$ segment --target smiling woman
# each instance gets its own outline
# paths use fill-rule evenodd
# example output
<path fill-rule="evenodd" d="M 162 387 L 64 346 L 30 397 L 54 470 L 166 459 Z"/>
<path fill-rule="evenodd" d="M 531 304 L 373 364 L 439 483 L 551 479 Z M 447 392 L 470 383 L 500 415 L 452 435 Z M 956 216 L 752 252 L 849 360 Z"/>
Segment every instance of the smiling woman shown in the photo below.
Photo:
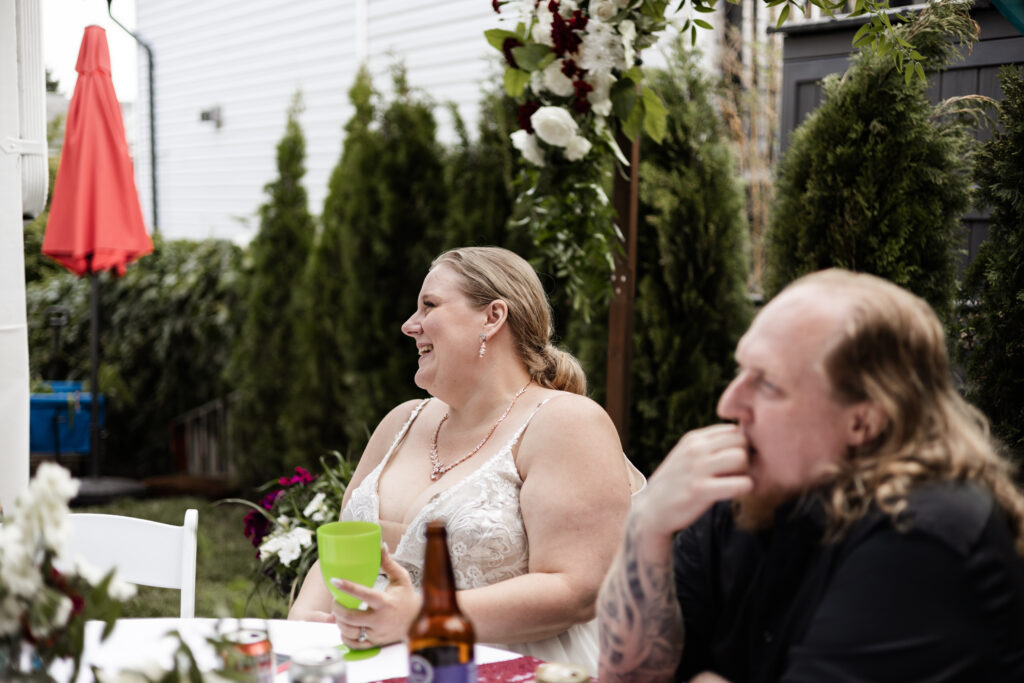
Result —
<path fill-rule="evenodd" d="M 550 308 L 537 274 L 522 258 L 504 249 L 485 247 L 452 250 L 437 257 L 425 278 L 414 311 L 401 330 L 413 339 L 420 358 L 414 380 L 433 397 L 400 405 L 383 418 L 367 446 L 343 501 L 342 519 L 379 522 L 386 548 L 380 577 L 373 589 L 346 584 L 345 590 L 365 601 L 368 610 L 349 610 L 333 603 L 316 566 L 311 571 L 289 617 L 337 622 L 346 645 L 357 649 L 401 640 L 421 603 L 419 592 L 427 522 L 439 518 L 447 526 L 460 607 L 474 624 L 478 641 L 502 644 L 543 659 L 575 662 L 596 670 L 597 640 L 593 617 L 597 589 L 609 564 L 629 508 L 631 492 L 643 486 L 643 479 L 625 459 L 614 427 L 602 408 L 584 396 L 586 380 L 574 357 L 553 345 Z"/>

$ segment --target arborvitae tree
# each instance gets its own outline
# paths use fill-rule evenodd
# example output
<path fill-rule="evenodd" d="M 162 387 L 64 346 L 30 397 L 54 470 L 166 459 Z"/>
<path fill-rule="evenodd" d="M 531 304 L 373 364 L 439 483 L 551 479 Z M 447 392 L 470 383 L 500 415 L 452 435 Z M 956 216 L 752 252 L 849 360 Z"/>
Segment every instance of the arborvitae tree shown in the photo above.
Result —
<path fill-rule="evenodd" d="M 332 216 L 325 215 L 324 222 L 337 221 L 340 238 L 340 259 L 336 276 L 340 279 L 337 333 L 344 371 L 341 379 L 345 397 L 345 428 L 348 439 L 348 453 L 359 454 L 372 428 L 397 402 L 421 394 L 413 382 L 417 359 L 415 346 L 400 330 L 401 325 L 414 311 L 420 286 L 431 260 L 441 250 L 446 201 L 441 150 L 435 139 L 436 124 L 430 107 L 412 95 L 401 68 L 394 73 L 394 97 L 374 125 L 351 130 L 345 144 L 366 145 L 355 174 L 338 172 L 332 180 L 330 205 Z"/>
<path fill-rule="evenodd" d="M 1000 121 L 1002 129 L 982 146 L 975 168 L 978 204 L 992 208 L 988 237 L 968 271 L 962 292 L 964 329 L 961 336 L 960 357 L 966 369 L 968 398 L 985 412 L 992 422 L 994 431 L 1014 452 L 1018 460 L 1024 463 L 1024 71 L 1005 66 L 1000 75 L 1004 97 L 1000 105 Z"/>
<path fill-rule="evenodd" d="M 514 102 L 503 92 L 487 92 L 481 100 L 477 140 L 471 140 L 463 122 L 456 109 L 451 106 L 458 142 L 446 159 L 446 176 L 449 195 L 444 240 L 444 249 L 465 246 L 503 246 L 527 258 L 533 244 L 525 230 L 509 228 L 508 223 L 514 200 L 513 178 L 516 170 L 516 159 L 508 135 L 515 130 L 516 108 Z"/>
<path fill-rule="evenodd" d="M 905 287 L 928 300 L 943 317 L 949 314 L 955 289 L 955 262 L 962 239 L 960 221 L 969 204 L 969 129 L 953 112 L 953 103 L 930 105 L 924 80 L 910 73 L 907 77 L 896 70 L 891 54 L 881 54 L 869 47 L 855 57 L 853 64 L 842 77 L 830 76 L 824 82 L 825 101 L 795 132 L 779 167 L 775 207 L 766 240 L 766 295 L 775 295 L 786 283 L 807 272 L 833 266 L 876 274 Z M 976 28 L 964 3 L 933 3 L 899 31 L 924 58 L 923 65 L 930 73 L 943 68 L 961 54 L 957 46 L 974 40 Z"/>
<path fill-rule="evenodd" d="M 342 240 L 347 225 L 361 217 L 371 217 L 381 212 L 377 194 L 368 190 L 375 176 L 380 140 L 372 128 L 374 118 L 373 91 L 369 73 L 362 68 L 348 94 L 355 111 L 345 126 L 346 135 L 341 157 L 330 178 L 319 231 L 303 277 L 298 306 L 300 320 L 295 337 L 300 352 L 295 365 L 296 381 L 286 421 L 296 459 L 317 456 L 328 450 L 336 450 L 350 456 L 359 457 L 348 448 L 347 411 L 351 398 L 344 379 L 347 375 L 343 348 L 346 301 L 342 273 L 345 261 Z"/>
<path fill-rule="evenodd" d="M 637 251 L 637 283 L 633 342 L 632 409 L 628 454 L 638 466 L 650 472 L 685 431 L 714 422 L 716 400 L 733 375 L 732 352 L 752 313 L 745 285 L 749 263 L 749 250 L 743 190 L 736 177 L 733 155 L 712 102 L 713 88 L 701 73 L 694 53 L 679 46 L 666 70 L 652 72 L 646 77 L 669 111 L 667 132 L 661 146 L 644 139 L 641 155 L 639 225 Z"/>
<path fill-rule="evenodd" d="M 248 299 L 247 316 L 232 359 L 231 378 L 236 392 L 232 410 L 235 464 L 242 481 L 255 482 L 275 477 L 290 468 L 289 445 L 281 418 L 288 406 L 297 356 L 294 336 L 297 320 L 294 291 L 299 290 L 297 280 L 306 264 L 314 234 L 314 221 L 309 211 L 307 193 L 301 182 L 305 172 L 305 139 L 298 120 L 301 109 L 301 97 L 297 94 L 287 116 L 286 131 L 277 148 L 278 178 L 264 187 L 268 200 L 259 209 L 260 229 L 250 246 L 251 272 L 247 285 Z"/>

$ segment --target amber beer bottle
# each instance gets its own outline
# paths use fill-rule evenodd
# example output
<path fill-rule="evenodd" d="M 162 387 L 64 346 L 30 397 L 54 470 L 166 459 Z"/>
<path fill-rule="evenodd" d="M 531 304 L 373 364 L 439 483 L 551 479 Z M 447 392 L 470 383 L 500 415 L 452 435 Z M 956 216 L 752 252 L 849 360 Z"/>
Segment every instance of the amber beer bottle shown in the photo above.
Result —
<path fill-rule="evenodd" d="M 475 683 L 477 678 L 473 652 L 475 636 L 472 624 L 460 611 L 457 603 L 453 569 L 448 551 L 446 529 L 441 521 L 431 521 L 426 527 L 426 547 L 422 578 L 423 606 L 418 616 L 413 622 L 408 633 L 409 649 L 409 683 Z"/>

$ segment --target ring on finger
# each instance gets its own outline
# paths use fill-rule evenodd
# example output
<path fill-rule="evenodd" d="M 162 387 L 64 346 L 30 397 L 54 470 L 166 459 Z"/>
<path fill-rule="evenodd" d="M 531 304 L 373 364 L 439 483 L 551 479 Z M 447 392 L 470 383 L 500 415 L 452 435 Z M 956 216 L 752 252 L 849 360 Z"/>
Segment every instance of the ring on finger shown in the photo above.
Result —
<path fill-rule="evenodd" d="M 363 643 L 369 640 L 367 632 L 365 626 L 359 626 L 359 634 L 357 640 L 357 642 Z"/>

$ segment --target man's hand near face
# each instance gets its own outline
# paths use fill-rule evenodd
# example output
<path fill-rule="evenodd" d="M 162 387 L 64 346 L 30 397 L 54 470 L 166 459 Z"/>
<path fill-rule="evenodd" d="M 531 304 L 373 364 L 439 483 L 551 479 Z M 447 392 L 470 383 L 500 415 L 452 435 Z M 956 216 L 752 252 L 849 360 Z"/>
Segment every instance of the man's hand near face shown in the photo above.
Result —
<path fill-rule="evenodd" d="M 603 585 L 598 602 L 601 648 L 599 679 L 603 681 L 670 681 L 674 676 L 683 648 L 683 624 L 675 594 L 670 550 L 675 532 L 690 526 L 716 502 L 748 495 L 753 489 L 753 482 L 747 474 L 748 454 L 747 441 L 736 425 L 720 424 L 690 432 L 679 441 L 652 476 L 647 488 L 637 499 L 627 526 L 625 542 Z"/>

